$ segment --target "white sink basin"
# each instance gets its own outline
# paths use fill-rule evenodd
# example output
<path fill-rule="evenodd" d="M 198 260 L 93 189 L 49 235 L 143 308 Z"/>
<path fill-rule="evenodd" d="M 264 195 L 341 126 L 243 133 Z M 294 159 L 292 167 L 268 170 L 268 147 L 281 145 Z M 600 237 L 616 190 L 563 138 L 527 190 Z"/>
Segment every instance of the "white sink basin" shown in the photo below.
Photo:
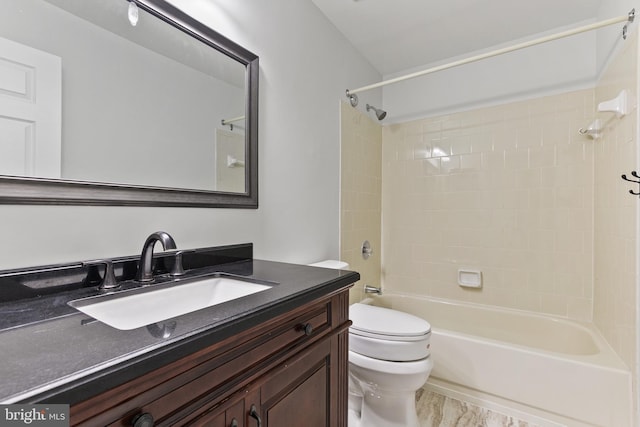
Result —
<path fill-rule="evenodd" d="M 131 291 L 123 291 L 121 295 L 115 294 L 93 297 L 70 301 L 69 305 L 106 324 L 121 330 L 129 330 L 161 321 L 269 289 L 272 286 L 223 277 L 215 277 L 182 284 L 178 283 L 172 286 L 155 289 L 149 287 Z"/>

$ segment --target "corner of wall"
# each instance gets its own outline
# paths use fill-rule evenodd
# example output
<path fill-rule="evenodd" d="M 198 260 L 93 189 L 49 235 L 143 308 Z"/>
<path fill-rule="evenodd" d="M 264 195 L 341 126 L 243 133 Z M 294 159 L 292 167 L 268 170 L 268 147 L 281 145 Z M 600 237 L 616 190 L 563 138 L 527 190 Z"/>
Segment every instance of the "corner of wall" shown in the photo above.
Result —
<path fill-rule="evenodd" d="M 617 43 L 610 51 L 596 88 L 596 103 L 615 98 L 622 89 L 627 90 L 633 101 L 632 113 L 620 118 L 610 113 L 599 113 L 605 124 L 601 136 L 596 142 L 594 163 L 594 322 L 608 342 L 631 369 L 634 377 L 634 388 L 635 417 L 638 422 L 638 382 L 640 337 L 638 328 L 640 299 L 640 262 L 637 257 L 640 252 L 640 227 L 638 199 L 628 193 L 630 183 L 620 180 L 620 175 L 637 169 L 640 162 L 638 146 L 638 107 L 639 87 L 638 76 L 639 62 L 638 30 L 637 25 L 623 43 Z"/>
<path fill-rule="evenodd" d="M 363 285 L 380 286 L 381 216 L 382 156 L 381 150 L 382 140 L 382 128 L 363 113 L 342 101 L 340 118 L 341 123 L 340 234 L 340 252 L 342 261 L 349 263 L 350 269 L 358 271 L 361 275 L 361 279 L 350 291 L 350 304 L 364 299 Z M 373 256 L 365 260 L 362 256 L 362 245 L 365 240 L 369 241 L 373 249 Z"/>

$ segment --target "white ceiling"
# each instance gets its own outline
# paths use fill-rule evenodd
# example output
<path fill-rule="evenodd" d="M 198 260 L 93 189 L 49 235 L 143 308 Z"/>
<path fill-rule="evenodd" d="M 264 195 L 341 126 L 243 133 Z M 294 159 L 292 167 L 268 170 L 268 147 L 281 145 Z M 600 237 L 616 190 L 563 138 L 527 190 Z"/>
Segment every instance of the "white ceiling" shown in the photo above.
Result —
<path fill-rule="evenodd" d="M 598 7 L 602 0 L 379 0 L 311 0 L 382 75 L 388 75 L 477 51 L 562 27 L 595 19 Z"/>

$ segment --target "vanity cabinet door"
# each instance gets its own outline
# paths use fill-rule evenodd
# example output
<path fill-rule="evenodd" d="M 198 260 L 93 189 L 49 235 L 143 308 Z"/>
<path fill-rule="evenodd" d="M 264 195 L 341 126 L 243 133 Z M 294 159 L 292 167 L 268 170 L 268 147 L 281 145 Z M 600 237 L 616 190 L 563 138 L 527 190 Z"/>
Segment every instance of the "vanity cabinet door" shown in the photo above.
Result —
<path fill-rule="evenodd" d="M 264 403 L 263 408 L 266 426 L 280 426 L 288 424 L 310 427 L 324 427 L 329 426 L 328 420 L 330 411 L 328 406 L 327 389 L 328 385 L 326 379 L 328 368 L 325 364 L 306 377 L 310 373 L 306 372 L 304 376 L 297 378 L 296 382 L 303 380 L 280 399 L 275 399 Z"/>
<path fill-rule="evenodd" d="M 262 426 L 280 427 L 284 426 L 327 427 L 346 426 L 346 420 L 342 420 L 338 411 L 338 401 L 343 385 L 337 383 L 338 352 L 336 352 L 338 339 L 338 335 L 332 335 L 292 358 L 270 372 L 261 387 L 261 412 Z M 250 421 L 247 427 L 258 427 Z"/>
<path fill-rule="evenodd" d="M 189 424 L 189 426 L 226 427 L 236 427 L 230 420 L 237 419 L 238 426 L 253 427 L 280 427 L 284 426 L 325 427 L 347 427 L 346 343 L 348 339 L 346 331 L 330 336 L 288 359 L 268 372 L 246 390 L 242 392 L 243 396 L 231 409 L 223 410 L 229 407 L 229 403 Z M 220 423 L 226 419 L 226 424 L 214 424 L 214 420 Z"/>

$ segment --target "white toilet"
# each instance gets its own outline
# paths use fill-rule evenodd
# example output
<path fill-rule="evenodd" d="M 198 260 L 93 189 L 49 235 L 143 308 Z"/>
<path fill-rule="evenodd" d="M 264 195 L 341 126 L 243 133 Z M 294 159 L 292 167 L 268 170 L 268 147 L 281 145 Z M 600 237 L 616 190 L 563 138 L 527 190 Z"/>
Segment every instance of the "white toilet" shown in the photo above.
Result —
<path fill-rule="evenodd" d="M 350 305 L 350 318 L 353 323 L 349 330 L 349 418 L 348 427 L 419 427 L 415 403 L 415 392 L 426 383 L 433 366 L 429 348 L 431 329 L 429 323 L 422 319 L 406 313 L 360 303 Z"/>

